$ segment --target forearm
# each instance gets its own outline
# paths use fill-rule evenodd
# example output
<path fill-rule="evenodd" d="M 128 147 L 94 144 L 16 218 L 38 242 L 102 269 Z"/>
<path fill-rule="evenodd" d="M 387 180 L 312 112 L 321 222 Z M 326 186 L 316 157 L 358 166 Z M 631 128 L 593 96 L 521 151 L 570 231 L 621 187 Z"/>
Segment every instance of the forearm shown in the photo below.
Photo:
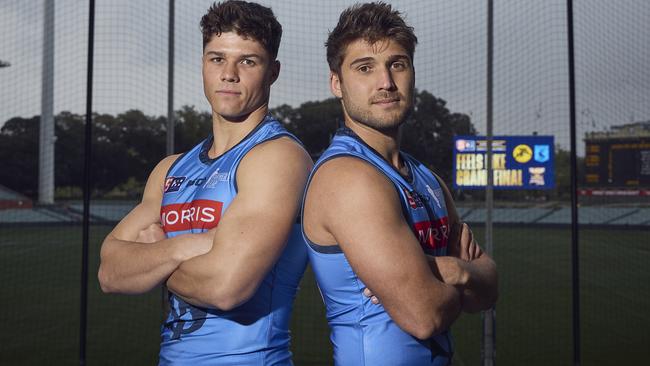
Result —
<path fill-rule="evenodd" d="M 454 286 L 443 283 L 440 290 L 437 290 L 437 295 L 440 296 L 440 300 L 435 303 L 434 312 L 437 320 L 436 325 L 431 335 L 433 336 L 449 329 L 458 317 L 463 309 L 464 298 L 460 289 Z"/>
<path fill-rule="evenodd" d="M 438 257 L 428 256 L 429 267 L 435 276 L 440 280 L 449 285 L 456 287 L 462 293 L 462 307 L 463 311 L 471 313 L 487 309 L 495 303 L 497 298 L 497 277 L 496 266 L 492 260 L 488 256 L 484 255 L 474 260 L 469 262 L 453 257 Z"/>
<path fill-rule="evenodd" d="M 214 283 L 215 276 L 214 271 L 206 271 L 201 264 L 203 258 L 197 257 L 192 260 L 186 262 L 178 266 L 169 277 L 166 284 L 169 290 L 190 304 L 203 307 L 210 307 L 215 308 L 217 307 L 214 300 L 214 292 L 216 292 Z"/>
<path fill-rule="evenodd" d="M 223 310 L 228 310 L 237 305 L 229 300 L 228 296 L 223 294 L 229 281 L 225 279 L 226 275 L 223 270 L 223 266 L 210 259 L 211 255 L 202 255 L 181 264 L 171 275 L 167 281 L 167 287 L 172 292 L 177 295 L 190 304 L 203 307 L 217 308 Z"/>
<path fill-rule="evenodd" d="M 191 252 L 183 247 L 190 245 L 184 242 L 197 234 L 187 234 L 153 243 L 142 243 L 131 241 L 120 240 L 116 238 L 107 238 L 102 247 L 101 260 L 98 277 L 103 291 L 113 293 L 136 294 L 147 292 L 164 281 L 183 261 L 191 258 Z"/>
<path fill-rule="evenodd" d="M 467 263 L 469 276 L 466 284 L 462 286 L 463 294 L 463 311 L 472 313 L 488 309 L 494 305 L 498 297 L 498 279 L 495 262 L 486 255 Z"/>
<path fill-rule="evenodd" d="M 469 262 L 453 257 L 449 257 L 445 256 L 439 257 L 428 256 L 428 261 L 431 269 L 435 276 L 446 284 L 451 285 L 458 289 L 462 296 L 462 310 L 466 312 L 475 312 L 489 308 L 496 302 L 497 296 L 497 275 L 495 263 L 486 255 L 482 255 L 481 257 Z"/>

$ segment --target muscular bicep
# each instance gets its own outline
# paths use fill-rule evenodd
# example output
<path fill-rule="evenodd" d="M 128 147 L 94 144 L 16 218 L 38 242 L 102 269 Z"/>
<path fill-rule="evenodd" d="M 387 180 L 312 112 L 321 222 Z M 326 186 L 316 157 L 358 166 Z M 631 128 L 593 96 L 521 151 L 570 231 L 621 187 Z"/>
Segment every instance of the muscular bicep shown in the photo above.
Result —
<path fill-rule="evenodd" d="M 282 139 L 259 145 L 245 156 L 237 171 L 237 181 L 238 193 L 224 213 L 215 234 L 212 248 L 210 252 L 186 262 L 179 268 L 207 282 L 206 286 L 212 286 L 211 291 L 191 290 L 198 299 L 223 309 L 236 305 L 248 299 L 277 260 L 283 250 L 292 227 L 296 220 L 303 190 L 311 164 L 311 160 L 304 150 L 293 141 Z"/>

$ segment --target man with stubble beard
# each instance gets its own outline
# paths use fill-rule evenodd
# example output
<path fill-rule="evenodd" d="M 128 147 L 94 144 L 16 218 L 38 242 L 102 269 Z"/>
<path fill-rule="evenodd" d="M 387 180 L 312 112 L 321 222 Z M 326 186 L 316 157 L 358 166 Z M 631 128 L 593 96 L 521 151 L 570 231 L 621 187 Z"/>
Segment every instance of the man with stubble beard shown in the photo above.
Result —
<path fill-rule="evenodd" d="M 332 93 L 341 101 L 346 126 L 338 130 L 330 146 L 321 156 L 309 178 L 303 209 L 303 233 L 308 244 L 308 255 L 326 305 L 336 365 L 448 365 L 454 355 L 449 328 L 462 311 L 474 312 L 493 306 L 497 297 L 497 276 L 495 264 L 477 245 L 467 225 L 460 223 L 450 195 L 444 183 L 424 165 L 400 150 L 400 131 L 413 106 L 415 74 L 413 55 L 417 41 L 412 28 L 406 25 L 400 14 L 385 3 L 371 3 L 352 6 L 344 11 L 326 43 Z"/>

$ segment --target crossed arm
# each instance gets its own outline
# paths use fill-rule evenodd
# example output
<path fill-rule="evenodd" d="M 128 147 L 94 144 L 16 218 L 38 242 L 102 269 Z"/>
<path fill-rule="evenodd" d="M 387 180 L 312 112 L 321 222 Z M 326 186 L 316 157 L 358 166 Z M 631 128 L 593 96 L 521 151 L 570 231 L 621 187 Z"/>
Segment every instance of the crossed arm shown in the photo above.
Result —
<path fill-rule="evenodd" d="M 222 217 L 218 227 L 201 234 L 186 234 L 167 239 L 163 238 L 159 227 L 159 216 L 165 174 L 177 156 L 169 157 L 160 162 L 149 177 L 142 202 L 131 211 L 104 240 L 101 251 L 101 262 L 98 277 L 103 291 L 132 294 L 144 293 L 166 280 L 169 289 L 192 304 L 227 310 L 247 300 L 255 291 L 284 248 L 288 234 L 295 219 L 307 176 L 312 164 L 308 154 L 297 144 L 286 137 L 261 144 L 251 150 L 241 162 L 237 172 L 238 194 Z"/>
<path fill-rule="evenodd" d="M 314 174 L 305 200 L 304 229 L 311 240 L 324 245 L 338 243 L 357 274 L 370 290 L 364 291 L 367 296 L 372 296 L 375 302 L 381 299 L 382 304 L 391 317 L 403 330 L 422 340 L 447 329 L 462 311 L 476 311 L 491 306 L 496 299 L 496 268 L 493 261 L 479 249 L 467 226 L 459 224 L 458 217 L 450 195 L 443 183 L 451 225 L 455 229 L 450 238 L 450 253 L 457 257 L 428 257 L 422 251 L 419 243 L 404 218 L 397 194 L 392 184 L 374 168 L 357 158 L 337 158 L 326 163 Z"/>
<path fill-rule="evenodd" d="M 211 233 L 185 235 L 169 239 L 164 239 L 164 235 L 160 229 L 152 229 L 159 225 L 160 217 L 159 215 L 163 192 L 163 184 L 166 173 L 171 165 L 178 156 L 172 155 L 162 160 L 153 170 L 148 179 L 142 200 L 132 211 L 127 214 L 107 236 L 102 244 L 100 255 L 100 265 L 98 273 L 98 278 L 103 292 L 133 294 L 147 292 L 162 282 L 184 261 L 192 257 L 207 252 L 212 244 L 210 239 Z"/>
<path fill-rule="evenodd" d="M 228 310 L 241 304 L 250 298 L 283 251 L 292 226 L 295 222 L 307 177 L 312 165 L 311 160 L 304 150 L 294 142 L 287 139 L 280 139 L 264 143 L 251 150 L 240 164 L 237 175 L 238 193 L 226 211 L 215 231 L 211 250 L 205 254 L 194 257 L 180 264 L 167 280 L 168 288 L 186 301 L 195 305 Z"/>
<path fill-rule="evenodd" d="M 328 161 L 314 174 L 307 193 L 304 216 L 304 230 L 312 241 L 324 245 L 338 243 L 355 272 L 366 285 L 381 300 L 384 307 L 393 320 L 405 331 L 422 340 L 448 329 L 461 311 L 461 294 L 456 287 L 445 283 L 434 276 L 417 239 L 403 217 L 398 195 L 392 183 L 367 162 L 354 158 L 343 157 Z"/>
<path fill-rule="evenodd" d="M 475 239 L 468 225 L 460 222 L 453 199 L 448 189 L 442 180 L 438 178 L 444 193 L 451 228 L 448 244 L 448 257 L 428 257 L 431 268 L 436 276 L 448 284 L 455 286 L 462 292 L 463 304 L 462 311 L 472 313 L 487 309 L 494 305 L 498 296 L 498 279 L 495 261 L 482 251 Z"/>
<path fill-rule="evenodd" d="M 460 222 L 452 197 L 443 181 L 438 178 L 445 194 L 445 199 L 449 217 L 449 222 L 451 227 L 448 244 L 448 256 L 427 256 L 428 263 L 435 277 L 446 284 L 454 286 L 462 293 L 462 308 L 464 312 L 472 313 L 487 309 L 494 305 L 498 296 L 498 279 L 495 262 L 485 253 L 474 239 L 473 234 L 468 225 Z M 364 295 L 370 298 L 373 303 L 378 304 L 381 300 L 367 287 L 364 291 Z"/>

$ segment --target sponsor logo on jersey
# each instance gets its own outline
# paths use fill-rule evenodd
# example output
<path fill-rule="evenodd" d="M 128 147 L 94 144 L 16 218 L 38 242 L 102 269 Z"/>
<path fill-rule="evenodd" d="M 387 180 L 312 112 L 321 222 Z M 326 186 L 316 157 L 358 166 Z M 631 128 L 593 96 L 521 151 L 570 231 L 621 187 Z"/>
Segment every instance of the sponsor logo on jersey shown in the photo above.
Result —
<path fill-rule="evenodd" d="M 195 179 L 189 179 L 187 182 L 187 187 L 195 186 L 199 187 L 205 184 L 207 180 L 207 178 L 197 178 Z"/>
<path fill-rule="evenodd" d="M 199 199 L 189 202 L 165 205 L 161 207 L 161 222 L 163 226 L 163 230 L 168 233 L 171 232 L 182 231 L 194 229 L 208 230 L 217 226 L 220 219 L 223 203 L 218 201 L 202 199 Z"/>
<path fill-rule="evenodd" d="M 416 209 L 424 206 L 422 199 L 419 194 L 415 191 L 409 192 L 406 188 L 402 188 L 404 192 L 407 199 L 408 203 L 411 208 Z"/>
<path fill-rule="evenodd" d="M 448 217 L 444 217 L 434 221 L 423 221 L 414 223 L 413 230 L 421 245 L 425 252 L 442 248 L 447 247 L 448 240 L 450 232 L 448 221 Z"/>
<path fill-rule="evenodd" d="M 182 184 L 186 179 L 187 178 L 183 176 L 179 177 L 170 176 L 165 179 L 164 189 L 164 193 L 167 193 L 179 191 L 180 188 Z"/>

